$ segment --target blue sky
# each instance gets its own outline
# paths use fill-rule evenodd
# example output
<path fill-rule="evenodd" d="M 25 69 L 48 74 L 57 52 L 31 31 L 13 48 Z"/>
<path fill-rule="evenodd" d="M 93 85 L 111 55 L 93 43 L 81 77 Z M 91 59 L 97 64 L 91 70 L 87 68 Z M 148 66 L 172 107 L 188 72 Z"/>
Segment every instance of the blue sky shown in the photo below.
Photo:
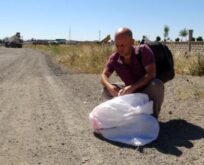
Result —
<path fill-rule="evenodd" d="M 163 31 L 164 25 L 168 25 L 170 29 L 169 34 L 170 38 L 174 39 L 179 36 L 179 31 L 185 28 L 194 30 L 194 37 L 202 36 L 204 39 L 204 0 L 37 0 L 0 0 L 0 7 L 1 11 L 0 18 L 0 39 L 12 35 L 17 32 L 21 32 L 23 39 L 28 39 L 32 38 L 41 39 L 49 39 L 64 38 L 69 39 L 69 29 L 71 29 L 70 37 L 74 40 L 99 40 L 99 30 L 101 39 L 111 33 L 112 39 L 116 30 L 120 27 L 129 27 L 133 32 L 135 40 L 140 40 L 144 34 L 153 41 L 158 36 L 163 37 Z"/>

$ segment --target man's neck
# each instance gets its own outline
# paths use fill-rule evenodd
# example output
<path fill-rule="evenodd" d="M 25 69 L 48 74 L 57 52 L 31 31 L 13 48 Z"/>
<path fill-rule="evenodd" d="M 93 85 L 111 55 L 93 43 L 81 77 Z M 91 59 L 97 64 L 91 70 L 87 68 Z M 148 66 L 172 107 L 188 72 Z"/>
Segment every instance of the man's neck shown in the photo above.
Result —
<path fill-rule="evenodd" d="M 131 62 L 131 54 L 129 55 L 124 57 L 123 59 L 125 64 L 130 64 Z"/>

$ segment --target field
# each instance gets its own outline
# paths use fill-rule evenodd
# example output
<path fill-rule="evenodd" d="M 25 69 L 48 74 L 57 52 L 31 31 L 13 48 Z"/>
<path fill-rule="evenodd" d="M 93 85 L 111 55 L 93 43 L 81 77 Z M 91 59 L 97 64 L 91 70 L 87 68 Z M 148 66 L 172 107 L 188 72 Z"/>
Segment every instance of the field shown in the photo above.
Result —
<path fill-rule="evenodd" d="M 77 45 L 41 45 L 33 46 L 35 45 L 26 46 L 34 49 L 39 50 L 51 56 L 54 62 L 55 62 L 63 67 L 67 68 L 66 67 L 75 72 L 86 73 L 101 73 L 102 70 L 107 60 L 110 55 L 114 50 L 113 46 L 106 45 L 92 44 L 81 44 Z M 204 75 L 204 54 L 198 53 L 186 54 L 178 53 L 173 54 L 175 66 L 175 70 L 177 74 L 192 75 L 197 75 L 199 76 Z"/>

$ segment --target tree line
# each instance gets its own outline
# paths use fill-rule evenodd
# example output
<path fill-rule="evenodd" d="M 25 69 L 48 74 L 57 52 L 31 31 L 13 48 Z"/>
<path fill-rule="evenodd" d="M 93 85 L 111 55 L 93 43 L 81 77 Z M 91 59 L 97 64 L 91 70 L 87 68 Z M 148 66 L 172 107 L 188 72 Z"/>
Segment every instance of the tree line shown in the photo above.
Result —
<path fill-rule="evenodd" d="M 186 42 L 189 31 L 185 28 L 179 31 L 179 36 L 182 38 L 177 37 L 175 40 L 176 42 L 183 41 L 184 37 Z M 164 25 L 163 32 L 163 37 L 164 37 L 163 41 L 170 41 L 171 39 L 169 37 L 169 33 L 170 29 L 168 25 Z M 201 36 L 196 37 L 198 38 L 192 37 L 191 41 L 203 41 L 203 40 L 202 36 Z M 158 42 L 162 41 L 161 37 L 159 36 L 157 36 L 155 40 L 155 41 L 159 41 Z M 142 39 L 142 41 L 147 40 L 149 39 L 145 36 L 143 36 Z"/>

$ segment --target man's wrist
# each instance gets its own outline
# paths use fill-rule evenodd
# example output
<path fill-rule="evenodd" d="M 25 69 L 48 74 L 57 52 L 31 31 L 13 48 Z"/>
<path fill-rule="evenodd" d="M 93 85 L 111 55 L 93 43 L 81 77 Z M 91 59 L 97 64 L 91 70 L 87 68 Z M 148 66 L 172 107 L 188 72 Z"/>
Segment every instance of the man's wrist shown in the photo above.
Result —
<path fill-rule="evenodd" d="M 105 86 L 108 90 L 109 88 L 110 90 L 111 84 L 107 82 L 105 85 Z"/>
<path fill-rule="evenodd" d="M 131 91 L 133 92 L 137 90 L 137 84 L 133 84 L 132 86 L 131 84 Z"/>

